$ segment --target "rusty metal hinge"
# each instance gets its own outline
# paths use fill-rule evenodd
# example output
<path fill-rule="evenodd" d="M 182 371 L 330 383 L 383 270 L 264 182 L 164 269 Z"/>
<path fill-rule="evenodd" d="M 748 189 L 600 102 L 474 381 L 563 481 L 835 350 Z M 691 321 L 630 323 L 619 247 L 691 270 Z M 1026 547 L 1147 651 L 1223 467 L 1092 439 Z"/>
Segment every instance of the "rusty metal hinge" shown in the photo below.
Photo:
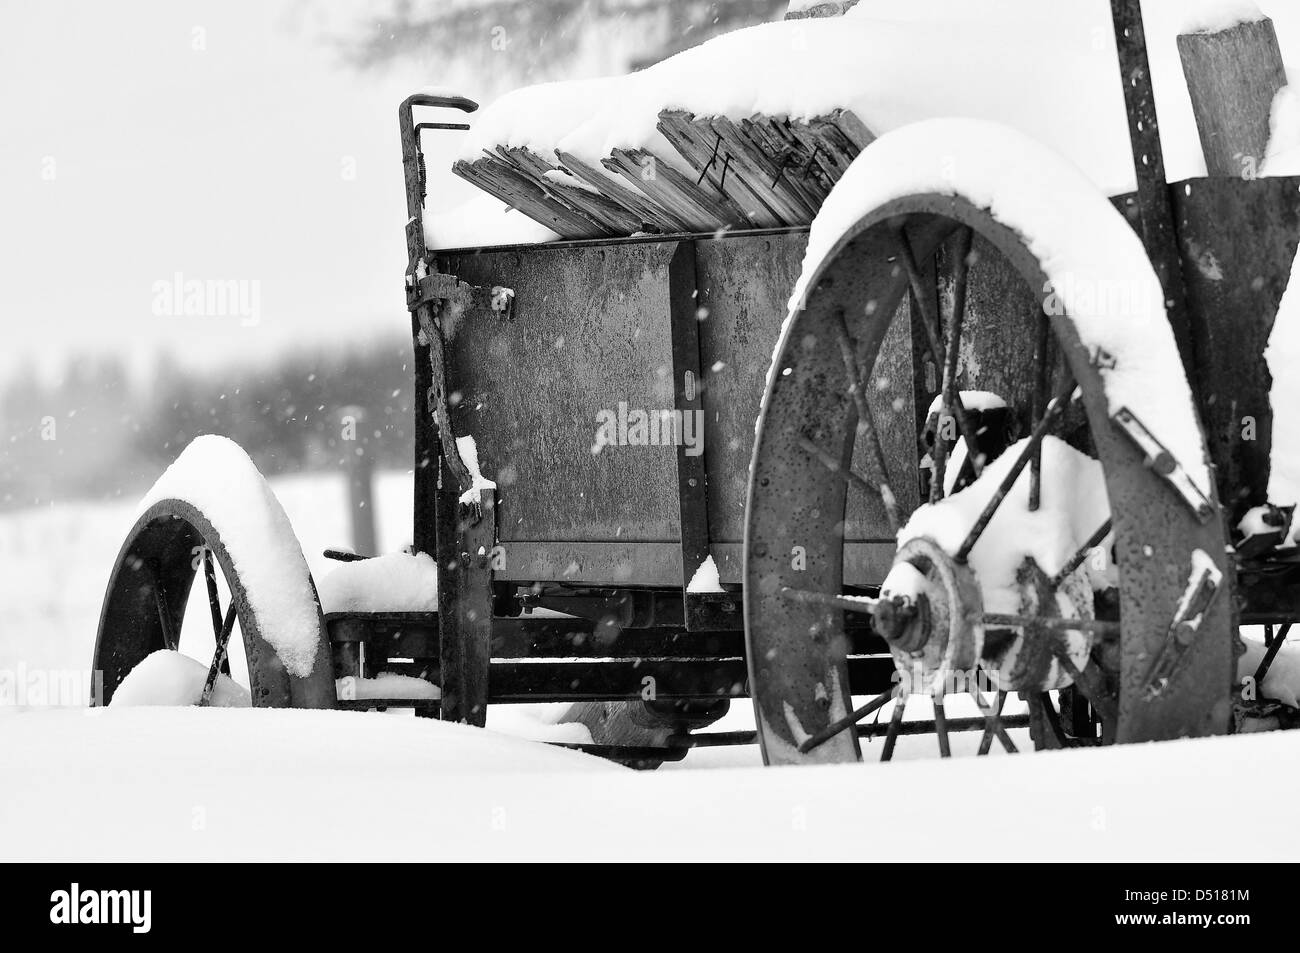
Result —
<path fill-rule="evenodd" d="M 423 305 L 450 303 L 462 311 L 485 310 L 499 314 L 505 320 L 513 320 L 515 294 L 514 290 L 503 286 L 484 287 L 474 286 L 459 280 L 455 276 L 434 272 L 417 279 L 408 274 L 406 283 L 407 309 L 413 312 Z"/>

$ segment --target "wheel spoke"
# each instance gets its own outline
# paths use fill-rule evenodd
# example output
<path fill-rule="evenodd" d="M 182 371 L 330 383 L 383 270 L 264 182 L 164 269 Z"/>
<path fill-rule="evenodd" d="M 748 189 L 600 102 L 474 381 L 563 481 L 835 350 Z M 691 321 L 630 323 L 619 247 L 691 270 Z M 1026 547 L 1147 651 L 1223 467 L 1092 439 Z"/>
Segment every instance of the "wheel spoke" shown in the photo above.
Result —
<path fill-rule="evenodd" d="M 1056 632 L 1076 631 L 1092 633 L 1106 639 L 1118 638 L 1120 634 L 1120 622 L 1105 620 L 1031 616 L 987 613 L 982 617 L 985 627 L 1008 628 L 1037 627 Z"/>
<path fill-rule="evenodd" d="M 1045 412 L 1050 382 L 1050 374 L 1048 364 L 1048 355 L 1050 344 L 1050 320 L 1040 310 L 1037 315 L 1038 333 L 1036 341 L 1034 358 L 1036 374 L 1033 414 L 1033 419 L 1040 419 Z M 1030 483 L 1028 507 L 1030 511 L 1038 511 L 1041 503 L 1041 443 L 1034 450 L 1030 463 Z"/>
<path fill-rule="evenodd" d="M 902 525 L 895 497 L 888 483 L 888 473 L 882 448 L 872 412 L 866 400 L 862 385 L 862 376 L 848 331 L 843 310 L 837 310 L 834 328 L 849 384 L 849 393 L 855 405 L 858 415 L 857 431 L 859 438 L 865 437 L 878 482 L 876 489 L 880 496 L 892 529 L 896 534 Z"/>
<path fill-rule="evenodd" d="M 1041 696 L 1042 707 L 1048 723 L 1061 747 L 1068 747 L 1069 743 L 1060 720 L 1059 714 L 1048 693 L 1044 692 Z"/>
<path fill-rule="evenodd" d="M 903 720 L 908 698 L 907 694 L 900 692 L 896 700 L 887 731 L 881 757 L 883 763 L 891 760 L 900 730 L 903 724 Z"/>
<path fill-rule="evenodd" d="M 1002 690 L 997 691 L 994 706 L 989 706 L 977 688 L 972 693 L 985 717 L 985 728 L 977 754 L 983 756 L 989 753 L 993 741 L 996 736 L 1009 753 L 1015 753 L 1017 749 L 1006 732 L 1001 720 L 1001 716 L 1008 693 Z"/>
<path fill-rule="evenodd" d="M 941 758 L 951 757 L 950 741 L 947 727 L 945 710 L 942 696 L 933 696 L 933 702 L 935 729 Z"/>
<path fill-rule="evenodd" d="M 857 709 L 848 715 L 832 723 L 820 732 L 805 740 L 799 747 L 800 753 L 808 753 L 823 744 L 831 738 L 877 711 L 895 697 L 895 691 L 892 689 L 877 696 L 865 705 Z"/>
<path fill-rule="evenodd" d="M 884 500 L 888 488 L 883 488 L 867 480 L 855 472 L 842 466 L 837 459 L 806 438 L 800 437 L 797 442 L 800 447 L 823 464 L 826 468 L 848 484 L 880 497 Z"/>
<path fill-rule="evenodd" d="M 1274 637 L 1258 667 L 1254 675 L 1254 682 L 1257 690 L 1262 689 L 1263 681 L 1287 636 L 1292 626 L 1292 623 L 1285 623 Z"/>
<path fill-rule="evenodd" d="M 1054 653 L 1060 664 L 1070 676 L 1079 691 L 1104 721 L 1111 722 L 1117 717 L 1117 708 L 1113 699 L 1106 693 L 1094 666 L 1087 665 L 1081 670 L 1075 663 L 1063 646 L 1058 643 L 1054 647 Z"/>
<path fill-rule="evenodd" d="M 875 598 L 839 595 L 789 587 L 784 587 L 780 590 L 783 597 L 802 603 L 823 605 L 851 612 L 871 614 L 879 600 Z"/>
<path fill-rule="evenodd" d="M 1111 531 L 1112 527 L 1112 520 L 1108 517 L 1103 523 L 1075 553 L 1067 561 L 1056 575 L 1051 578 L 1049 585 L 1052 590 L 1058 589 L 1063 583 L 1084 561 L 1090 552 L 1100 544 Z"/>
<path fill-rule="evenodd" d="M 209 705 L 216 682 L 225 662 L 227 647 L 232 630 L 237 617 L 237 602 L 232 598 L 221 627 L 216 637 L 216 645 L 213 659 L 210 665 L 199 702 L 200 707 Z"/>
<path fill-rule="evenodd" d="M 1044 438 L 1063 412 L 1075 388 L 1073 377 L 1067 371 L 1064 384 L 1050 403 L 1044 415 L 1019 456 L 996 490 L 964 540 L 955 557 L 960 562 L 965 562 L 972 548 L 976 544 L 1004 499 Z"/>
<path fill-rule="evenodd" d="M 204 572 L 209 603 L 211 619 L 214 637 L 219 636 L 222 628 L 222 622 L 223 616 L 220 605 L 214 561 L 210 549 L 204 545 L 202 555 Z"/>
<path fill-rule="evenodd" d="M 177 650 L 178 644 L 174 622 L 172 618 L 167 596 L 156 567 L 153 569 L 153 587 L 155 598 L 155 605 L 164 642 L 166 648 L 173 651 Z"/>
<path fill-rule="evenodd" d="M 921 323 L 924 330 L 929 357 L 936 367 L 942 369 L 947 367 L 947 356 L 939 340 L 939 318 L 931 312 L 929 299 L 925 294 L 924 284 L 906 230 L 901 228 L 895 233 L 913 297 L 921 314 Z M 963 437 L 967 445 L 968 456 L 977 477 L 981 472 L 984 465 L 978 451 L 977 433 L 964 405 L 960 393 L 956 391 L 950 409 L 956 418 Z"/>
<path fill-rule="evenodd" d="M 964 228 L 959 233 L 957 244 L 957 259 L 954 264 L 954 304 L 946 343 L 942 385 L 942 414 L 955 413 L 954 407 L 960 398 L 956 380 L 960 346 L 968 288 L 969 266 L 973 236 L 972 229 Z M 946 444 L 936 436 L 930 502 L 936 502 L 944 496 L 945 471 L 948 453 Z M 975 449 L 968 445 L 968 456 L 975 456 Z"/>

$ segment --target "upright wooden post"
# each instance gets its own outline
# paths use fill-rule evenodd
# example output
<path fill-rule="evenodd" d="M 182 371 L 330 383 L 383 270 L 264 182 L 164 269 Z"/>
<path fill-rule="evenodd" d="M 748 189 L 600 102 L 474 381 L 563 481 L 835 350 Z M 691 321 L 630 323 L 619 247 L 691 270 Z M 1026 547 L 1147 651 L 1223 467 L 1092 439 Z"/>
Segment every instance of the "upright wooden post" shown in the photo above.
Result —
<path fill-rule="evenodd" d="M 360 555 L 376 555 L 377 547 L 373 498 L 373 462 L 365 433 L 366 414 L 364 408 L 357 406 L 347 406 L 340 411 L 344 434 L 343 447 L 345 472 L 347 476 L 353 550 Z"/>
<path fill-rule="evenodd" d="M 1268 17 L 1255 21 L 1240 23 L 1218 32 L 1179 35 L 1177 43 L 1209 175 L 1255 178 L 1263 162 L 1270 134 L 1270 113 L 1276 93 L 1288 83 L 1274 26 Z"/>

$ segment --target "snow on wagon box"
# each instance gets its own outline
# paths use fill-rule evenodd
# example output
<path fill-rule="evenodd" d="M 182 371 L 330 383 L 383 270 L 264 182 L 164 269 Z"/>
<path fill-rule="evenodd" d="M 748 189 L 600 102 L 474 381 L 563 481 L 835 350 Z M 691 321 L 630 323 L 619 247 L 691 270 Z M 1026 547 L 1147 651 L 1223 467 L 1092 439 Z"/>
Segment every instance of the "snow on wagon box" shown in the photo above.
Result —
<path fill-rule="evenodd" d="M 938 753 L 1086 746 L 1292 725 L 1299 669 L 1275 629 L 1298 614 L 1291 499 L 1269 498 L 1272 426 L 1264 348 L 1282 303 L 1300 230 L 1300 180 L 1285 176 L 1295 117 L 1275 28 L 1250 4 L 1154 5 L 1091 3 L 862 2 L 724 35 L 631 76 L 528 87 L 479 111 L 473 100 L 436 88 L 408 97 L 399 112 L 408 211 L 406 295 L 416 354 L 416 469 L 412 552 L 340 564 L 317 590 L 277 506 L 238 449 L 210 442 L 191 447 L 149 498 L 114 574 L 97 648 L 107 696 L 149 700 L 141 661 L 177 650 L 182 623 L 204 623 L 212 661 L 171 678 L 166 690 L 206 702 L 384 709 L 398 705 L 481 726 L 489 704 L 563 701 L 587 751 L 646 767 L 684 756 L 695 745 L 758 741 L 768 763 L 853 760 L 876 733 L 887 761 L 901 736 L 932 733 Z M 454 170 L 493 198 L 441 215 L 420 148 L 432 135 L 462 137 Z M 740 697 L 753 698 L 757 733 L 705 731 Z M 221 499 L 221 467 L 229 469 L 240 506 Z M 1242 623 L 1265 625 L 1265 643 L 1238 639 Z M 227 658 L 239 629 L 247 680 Z M 972 717 L 948 717 L 947 698 L 962 698 Z"/>

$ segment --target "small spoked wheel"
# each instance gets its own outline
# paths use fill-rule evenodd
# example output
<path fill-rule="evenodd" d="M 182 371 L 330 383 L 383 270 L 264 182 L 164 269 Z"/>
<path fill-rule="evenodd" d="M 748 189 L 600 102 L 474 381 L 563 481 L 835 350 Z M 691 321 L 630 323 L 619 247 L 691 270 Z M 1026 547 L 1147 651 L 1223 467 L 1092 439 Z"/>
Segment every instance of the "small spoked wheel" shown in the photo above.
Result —
<path fill-rule="evenodd" d="M 235 527 L 243 549 L 235 553 L 217 521 L 187 500 L 165 497 L 153 502 L 137 520 L 119 554 L 106 592 L 95 649 L 94 668 L 102 675 L 103 703 L 289 707 L 333 707 L 336 699 L 320 607 L 304 560 L 282 511 L 242 453 L 230 443 L 231 450 L 220 449 L 257 479 L 249 506 L 239 518 L 259 521 L 255 534 Z"/>
<path fill-rule="evenodd" d="M 1231 645 L 1182 653 L 1207 631 L 1227 633 L 1232 617 L 1226 590 L 1222 526 L 1212 485 L 1191 479 L 1174 456 L 1154 450 L 1170 419 L 1147 420 L 1108 401 L 1107 354 L 1085 344 L 1076 315 L 1055 295 L 1029 240 L 961 196 L 926 194 L 892 200 L 849 229 L 811 278 L 804 308 L 792 314 L 777 351 L 754 450 L 745 544 L 745 607 L 750 684 L 766 763 L 857 760 L 867 738 L 887 761 L 904 735 L 931 734 L 930 750 L 947 757 L 960 730 L 970 753 L 1073 746 L 1225 731 L 1228 710 L 1200 705 L 1195 686 L 1209 684 L 1223 696 L 1232 674 Z M 1166 328 L 1151 337 L 1157 352 L 1173 342 Z M 1170 370 L 1186 386 L 1175 351 Z M 956 698 L 971 717 L 953 717 Z"/>

